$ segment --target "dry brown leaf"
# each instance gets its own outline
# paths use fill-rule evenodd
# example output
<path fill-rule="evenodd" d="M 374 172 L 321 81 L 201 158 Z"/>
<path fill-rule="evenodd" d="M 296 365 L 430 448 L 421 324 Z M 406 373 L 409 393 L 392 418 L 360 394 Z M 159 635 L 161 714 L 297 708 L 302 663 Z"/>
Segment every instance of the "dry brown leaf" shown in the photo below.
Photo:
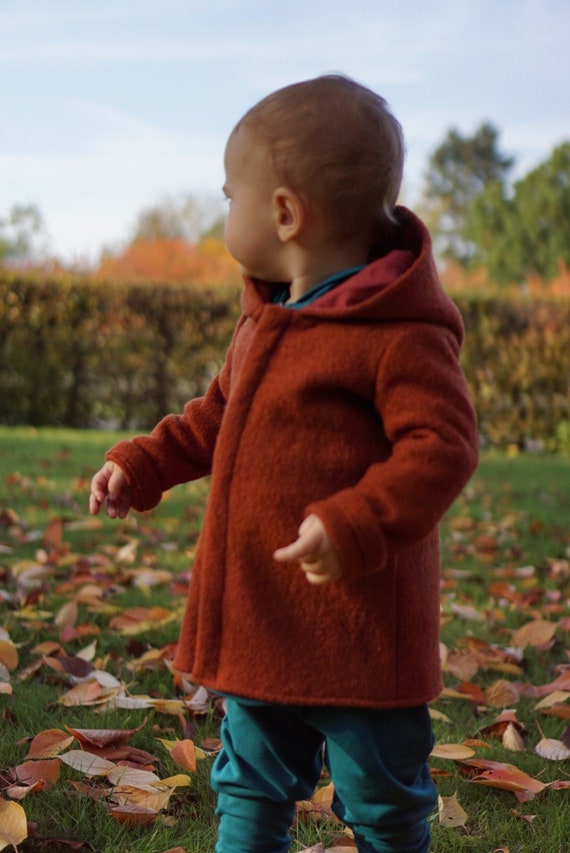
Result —
<path fill-rule="evenodd" d="M 117 805 L 122 806 L 130 805 L 152 810 L 156 812 L 166 809 L 174 789 L 159 790 L 153 789 L 145 789 L 128 785 L 120 785 L 113 788 L 113 800 Z"/>
<path fill-rule="evenodd" d="M 145 790 L 151 789 L 156 790 L 156 785 L 160 783 L 160 778 L 153 772 L 122 765 L 117 765 L 113 764 L 107 775 L 108 781 L 115 785 L 136 787 Z M 106 763 L 111 764 L 111 762 Z"/>
<path fill-rule="evenodd" d="M 463 605 L 451 603 L 451 609 L 454 614 L 468 621 L 472 621 L 481 622 L 485 621 L 486 616 L 471 605 Z"/>
<path fill-rule="evenodd" d="M 541 793 L 548 787 L 538 780 L 531 777 L 518 768 L 510 764 L 482 759 L 473 759 L 462 762 L 462 767 L 466 770 L 473 768 L 478 771 L 477 775 L 470 778 L 469 782 L 511 791 L 518 794 L 522 794 L 529 798 Z"/>
<path fill-rule="evenodd" d="M 41 732 L 32 739 L 27 757 L 30 759 L 51 758 L 68 748 L 73 742 L 74 738 L 59 729 L 49 729 Z"/>
<path fill-rule="evenodd" d="M 464 826 L 468 819 L 468 815 L 459 803 L 456 793 L 449 797 L 444 797 L 440 796 L 438 799 L 439 823 L 449 827 L 455 828 Z"/>
<path fill-rule="evenodd" d="M 196 756 L 195 747 L 193 741 L 186 739 L 177 742 L 170 752 L 172 760 L 181 767 L 192 772 L 196 772 Z"/>
<path fill-rule="evenodd" d="M 431 707 L 430 706 L 429 711 L 430 718 L 433 720 L 436 720 L 447 723 L 452 723 L 451 718 L 442 712 Z"/>
<path fill-rule="evenodd" d="M 112 818 L 118 822 L 133 826 L 147 826 L 151 825 L 155 822 L 158 815 L 157 811 L 139 806 L 133 805 L 125 805 L 111 808 L 110 813 Z"/>
<path fill-rule="evenodd" d="M 511 751 L 525 751 L 525 742 L 519 728 L 513 723 L 508 723 L 502 735 L 502 743 L 505 748 Z"/>
<path fill-rule="evenodd" d="M 436 744 L 431 753 L 431 757 L 454 760 L 461 760 L 469 758 L 475 755 L 474 750 L 464 744 L 447 744 Z"/>
<path fill-rule="evenodd" d="M 119 691 L 119 687 L 103 688 L 99 682 L 95 678 L 77 685 L 58 698 L 58 703 L 62 704 L 67 707 L 97 705 L 104 704 L 116 696 Z"/>
<path fill-rule="evenodd" d="M 100 749 L 111 745 L 115 746 L 124 744 L 131 736 L 141 730 L 146 723 L 146 718 L 141 725 L 135 728 L 129 729 L 79 729 L 66 726 L 67 730 L 79 740 L 83 747 L 89 749 L 89 745 Z"/>
<path fill-rule="evenodd" d="M 13 671 L 17 668 L 19 659 L 17 649 L 11 640 L 4 639 L 0 639 L 0 663 L 4 665 L 9 672 Z"/>
<path fill-rule="evenodd" d="M 557 624 L 546 620 L 537 619 L 528 623 L 515 632 L 511 640 L 512 645 L 516 647 L 523 648 L 527 646 L 540 646 L 550 641 L 553 637 L 557 628 Z"/>
<path fill-rule="evenodd" d="M 17 803 L 4 800 L 0 798 L 0 850 L 4 850 L 7 847 L 12 846 L 16 849 L 19 844 L 26 839 L 28 835 L 27 820 L 25 810 Z"/>
<path fill-rule="evenodd" d="M 78 615 L 78 606 L 76 601 L 72 600 L 63 605 L 54 618 L 54 624 L 61 629 L 74 627 L 77 621 Z"/>
<path fill-rule="evenodd" d="M 58 780 L 60 769 L 60 763 L 58 759 L 54 758 L 50 759 L 44 759 L 27 761 L 19 765 L 15 769 L 16 777 L 20 783 L 30 786 L 39 784 L 42 789 L 47 789 L 53 786 Z"/>
<path fill-rule="evenodd" d="M 535 748 L 535 752 L 545 759 L 556 761 L 566 760 L 566 759 L 570 758 L 570 749 L 560 740 L 549 738 L 542 738 L 536 746 Z"/>
<path fill-rule="evenodd" d="M 518 702 L 519 696 L 519 691 L 513 684 L 505 679 L 499 679 L 488 687 L 485 693 L 486 703 L 494 707 L 499 707 L 506 708 Z"/>
<path fill-rule="evenodd" d="M 59 760 L 64 762 L 69 766 L 89 776 L 106 776 L 118 766 L 114 763 L 82 750 L 72 750 L 59 756 Z"/>
<path fill-rule="evenodd" d="M 545 708 L 549 708 L 555 705 L 565 703 L 570 697 L 570 691 L 555 690 L 537 703 L 534 710 L 541 710 Z"/>
<path fill-rule="evenodd" d="M 474 654 L 469 650 L 456 653 L 448 653 L 443 670 L 450 672 L 453 676 L 461 681 L 470 681 L 478 671 L 480 665 Z"/>

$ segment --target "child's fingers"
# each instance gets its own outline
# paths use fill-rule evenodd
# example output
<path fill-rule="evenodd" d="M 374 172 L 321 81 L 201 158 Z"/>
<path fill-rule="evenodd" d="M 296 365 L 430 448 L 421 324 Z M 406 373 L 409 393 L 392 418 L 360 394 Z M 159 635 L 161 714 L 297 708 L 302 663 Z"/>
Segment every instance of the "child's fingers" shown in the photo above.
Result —
<path fill-rule="evenodd" d="M 109 495 L 115 497 L 119 496 L 126 481 L 124 473 L 118 466 L 114 465 L 107 485 Z"/>
<path fill-rule="evenodd" d="M 92 492 L 89 498 L 89 510 L 90 514 L 95 515 L 99 513 L 102 503 L 102 501 Z"/>

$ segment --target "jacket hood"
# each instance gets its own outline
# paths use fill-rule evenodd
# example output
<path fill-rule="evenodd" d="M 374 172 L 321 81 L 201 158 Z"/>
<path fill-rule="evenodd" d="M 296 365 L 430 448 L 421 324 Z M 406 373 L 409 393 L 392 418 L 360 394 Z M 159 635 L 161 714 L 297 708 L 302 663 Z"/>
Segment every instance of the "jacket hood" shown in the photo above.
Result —
<path fill-rule="evenodd" d="M 340 299 L 324 297 L 298 311 L 290 311 L 290 322 L 303 322 L 310 318 L 321 321 L 366 322 L 410 322 L 429 323 L 449 328 L 461 344 L 463 337 L 463 322 L 458 309 L 442 288 L 433 259 L 431 237 L 425 225 L 413 212 L 404 207 L 397 207 L 396 213 L 399 224 L 394 230 L 394 236 L 390 252 L 374 260 L 330 293 L 341 295 Z M 244 314 L 254 317 L 272 302 L 275 285 L 245 277 L 245 285 L 242 296 L 242 309 Z M 353 296 L 342 299 L 342 291 Z M 281 306 L 275 306 L 276 310 L 283 310 Z"/>

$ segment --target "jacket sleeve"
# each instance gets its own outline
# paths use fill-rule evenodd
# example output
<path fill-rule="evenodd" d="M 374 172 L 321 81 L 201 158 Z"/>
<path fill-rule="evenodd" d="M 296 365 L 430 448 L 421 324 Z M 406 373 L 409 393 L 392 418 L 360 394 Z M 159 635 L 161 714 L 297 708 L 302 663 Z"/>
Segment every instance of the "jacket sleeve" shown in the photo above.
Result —
<path fill-rule="evenodd" d="M 204 396 L 192 399 L 185 406 L 182 414 L 171 414 L 162 419 L 148 436 L 140 436 L 133 439 L 119 442 L 107 452 L 106 459 L 114 462 L 124 471 L 133 494 L 133 508 L 138 511 L 150 510 L 160 502 L 163 492 L 178 484 L 197 479 L 210 473 L 216 441 L 224 413 L 230 383 L 232 344 L 223 367 L 211 383 Z"/>
<path fill-rule="evenodd" d="M 393 451 L 387 460 L 371 465 L 357 485 L 307 507 L 307 513 L 316 513 L 324 524 L 343 565 L 347 579 L 382 570 L 388 559 L 432 533 L 449 507 L 476 469 L 478 458 L 478 436 L 476 418 L 459 360 L 459 344 L 454 334 L 440 327 L 406 323 L 395 335 L 380 363 L 376 381 L 376 407 Z"/>

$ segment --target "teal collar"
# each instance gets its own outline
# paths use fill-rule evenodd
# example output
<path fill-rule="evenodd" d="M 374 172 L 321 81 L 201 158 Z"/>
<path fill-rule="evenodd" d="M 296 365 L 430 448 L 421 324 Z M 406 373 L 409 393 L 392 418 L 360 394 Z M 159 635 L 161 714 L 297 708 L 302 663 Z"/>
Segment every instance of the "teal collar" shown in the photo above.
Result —
<path fill-rule="evenodd" d="M 289 287 L 286 285 L 279 287 L 272 300 L 274 304 L 280 304 L 287 308 L 297 310 L 301 309 L 314 302 L 320 297 L 363 269 L 364 265 L 351 268 L 345 269 L 333 274 L 320 283 L 314 286 L 295 302 L 286 302 L 289 298 Z"/>

